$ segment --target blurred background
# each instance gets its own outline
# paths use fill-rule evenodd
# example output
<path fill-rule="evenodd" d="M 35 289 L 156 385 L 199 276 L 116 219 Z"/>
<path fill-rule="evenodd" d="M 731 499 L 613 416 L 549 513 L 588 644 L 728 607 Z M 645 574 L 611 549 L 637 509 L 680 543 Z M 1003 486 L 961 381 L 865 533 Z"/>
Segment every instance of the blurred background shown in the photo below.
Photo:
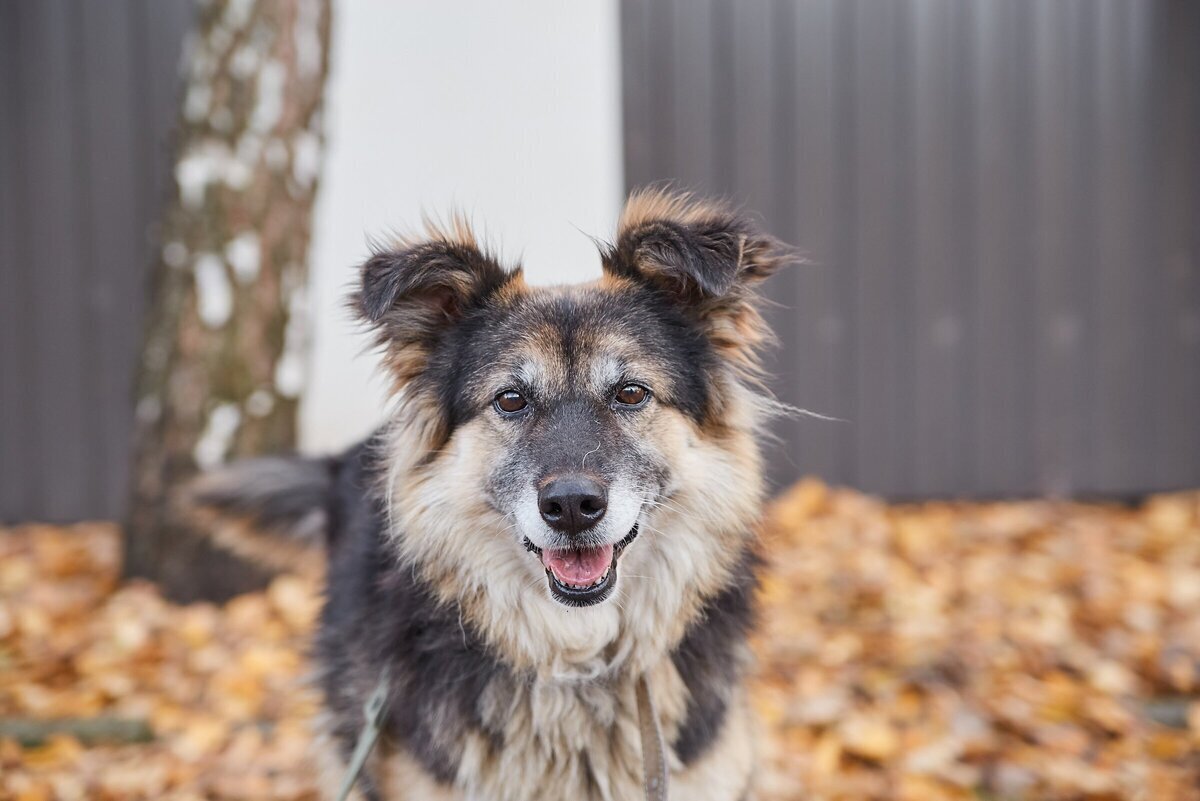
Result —
<path fill-rule="evenodd" d="M 0 0 L 0 524 L 0 664 L 32 664 L 75 607 L 34 593 L 40 577 L 104 577 L 72 603 L 111 610 L 114 632 L 141 614 L 160 660 L 179 614 L 236 654 L 271 615 L 281 616 L 281 652 L 294 653 L 307 624 L 287 617 L 316 591 L 275 578 L 268 595 L 245 595 L 232 607 L 171 607 L 140 584 L 118 585 L 118 573 L 155 578 L 176 599 L 219 597 L 272 579 L 202 575 L 195 567 L 216 558 L 171 528 L 164 498 L 190 474 L 234 457 L 272 450 L 336 451 L 366 435 L 385 415 L 385 385 L 342 303 L 371 239 L 417 228 L 422 214 L 462 208 L 535 283 L 587 281 L 601 271 L 591 236 L 610 237 L 626 192 L 654 181 L 733 199 L 806 257 L 767 287 L 780 346 L 768 363 L 780 398 L 836 421 L 801 416 L 778 422 L 768 461 L 778 500 L 767 528 L 784 569 L 767 583 L 769 646 L 758 700 L 773 730 L 771 797 L 885 798 L 1195 798 L 1200 777 L 1200 498 L 1200 308 L 1200 4 L 1191 0 L 628 0 L 402 3 L 379 0 Z M 0 689 L 0 717 L 92 709 L 64 689 L 91 685 L 65 656 Z M 268 714 L 234 705 L 220 733 L 193 751 L 245 765 L 234 721 Z M 195 664 L 195 705 L 236 697 L 244 672 L 222 684 Z M 208 786 L 199 797 L 310 797 L 303 781 L 291 790 Z M 196 711 L 155 728 L 203 739 Z M 110 797 L 164 797 L 199 774 L 139 790 Z M 125 709 L 112 687 L 92 697 L 97 710 Z M 917 718 L 958 743 L 919 739 Z M 268 737 L 270 752 L 285 769 L 298 759 Z M 971 685 L 991 665 L 1004 676 Z"/>
<path fill-rule="evenodd" d="M 308 451 L 337 450 L 369 431 L 381 415 L 384 391 L 340 302 L 369 237 L 416 226 L 422 211 L 466 210 L 511 259 L 522 258 L 535 282 L 578 281 L 599 274 L 589 235 L 608 237 L 625 191 L 656 180 L 730 198 L 761 214 L 770 229 L 801 248 L 809 262 L 770 287 L 781 346 L 771 366 L 781 398 L 845 423 L 800 418 L 781 424 L 771 472 L 778 486 L 809 473 L 891 497 L 1128 496 L 1200 484 L 1200 92 L 1196 5 L 1189 2 L 788 1 L 744 3 L 624 0 L 563 5 L 345 3 L 333 25 L 319 186 L 312 215 L 298 437 Z M 2 434 L 0 520 L 120 518 L 129 495 L 126 465 L 148 274 L 161 259 L 160 227 L 175 187 L 184 44 L 196 14 L 188 0 L 96 4 L 6 1 L 0 7 L 0 111 L 5 159 L 0 181 Z"/>

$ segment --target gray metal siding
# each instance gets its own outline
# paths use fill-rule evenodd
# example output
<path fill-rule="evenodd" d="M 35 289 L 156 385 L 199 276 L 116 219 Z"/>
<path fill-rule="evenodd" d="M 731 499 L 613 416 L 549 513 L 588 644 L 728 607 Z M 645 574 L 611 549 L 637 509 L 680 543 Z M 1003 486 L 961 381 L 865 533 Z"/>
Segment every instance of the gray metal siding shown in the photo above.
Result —
<path fill-rule="evenodd" d="M 0 285 L 0 520 L 110 518 L 119 517 L 125 503 L 133 373 L 141 332 L 144 280 L 151 259 L 152 229 L 168 184 L 170 131 L 177 113 L 178 66 L 192 5 L 186 0 L 128 0 L 100 3 L 83 0 L 0 0 Z"/>
<path fill-rule="evenodd" d="M 1200 5 L 1179 0 L 1021 0 L 622 0 L 627 183 L 632 187 L 659 180 L 729 196 L 760 212 L 771 229 L 802 248 L 810 262 L 772 282 L 773 318 L 783 344 L 772 364 L 783 400 L 847 421 L 839 424 L 801 417 L 779 423 L 783 445 L 771 454 L 776 482 L 811 473 L 895 497 L 1024 495 L 1033 493 L 1121 495 L 1200 484 Z"/>

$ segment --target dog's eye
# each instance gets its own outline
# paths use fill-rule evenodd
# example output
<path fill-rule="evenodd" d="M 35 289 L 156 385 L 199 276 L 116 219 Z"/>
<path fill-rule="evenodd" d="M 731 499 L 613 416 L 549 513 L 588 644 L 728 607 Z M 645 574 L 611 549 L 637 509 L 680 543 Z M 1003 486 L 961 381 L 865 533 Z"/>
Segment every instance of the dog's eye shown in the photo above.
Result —
<path fill-rule="evenodd" d="M 614 398 L 617 404 L 625 406 L 639 406 L 646 402 L 649 397 L 650 393 L 646 387 L 636 384 L 631 383 L 623 386 L 617 391 Z"/>
<path fill-rule="evenodd" d="M 520 393 L 514 390 L 506 390 L 496 395 L 493 402 L 494 407 L 503 414 L 515 414 L 524 410 L 527 406 L 527 401 Z"/>

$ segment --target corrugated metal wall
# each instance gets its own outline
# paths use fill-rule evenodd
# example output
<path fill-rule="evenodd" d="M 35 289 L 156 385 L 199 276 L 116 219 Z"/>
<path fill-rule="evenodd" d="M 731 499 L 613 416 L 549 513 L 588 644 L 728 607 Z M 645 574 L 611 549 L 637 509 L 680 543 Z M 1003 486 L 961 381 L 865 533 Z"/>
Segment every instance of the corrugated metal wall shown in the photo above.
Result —
<path fill-rule="evenodd" d="M 0 1 L 0 520 L 118 517 L 125 501 L 133 373 L 140 338 L 144 277 L 151 260 L 152 230 L 167 184 L 169 133 L 179 107 L 176 99 L 178 64 L 192 5 L 186 0 L 122 0 L 102 3 L 83 0 Z"/>
<path fill-rule="evenodd" d="M 793 404 L 847 420 L 836 424 L 802 417 L 782 424 L 773 472 L 779 482 L 807 472 L 895 497 L 1053 493 L 1121 495 L 1200 484 L 1200 2 L 1109 0 L 622 0 L 627 180 L 631 187 L 666 178 L 696 190 L 726 194 L 761 212 L 772 231 L 803 248 L 812 263 L 776 280 L 771 290 L 782 347 L 773 366 L 780 396 Z"/>

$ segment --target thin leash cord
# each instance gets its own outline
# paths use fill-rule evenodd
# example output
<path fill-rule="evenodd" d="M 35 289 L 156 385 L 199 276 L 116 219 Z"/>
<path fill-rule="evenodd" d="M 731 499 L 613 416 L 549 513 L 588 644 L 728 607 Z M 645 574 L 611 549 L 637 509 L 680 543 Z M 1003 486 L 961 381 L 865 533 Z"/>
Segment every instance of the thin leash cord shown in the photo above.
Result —
<path fill-rule="evenodd" d="M 668 769 L 665 746 L 658 717 L 649 690 L 647 681 L 644 675 L 637 682 L 637 696 L 640 734 L 643 760 L 644 788 L 647 801 L 668 801 Z"/>
<path fill-rule="evenodd" d="M 360 731 L 356 746 L 343 778 L 342 784 L 336 797 L 337 801 L 347 801 L 364 768 L 380 734 L 387 712 L 390 683 L 390 667 L 385 667 L 381 672 L 378 682 L 363 707 L 364 719 L 363 727 Z"/>
<path fill-rule="evenodd" d="M 668 801 L 668 767 L 665 746 L 658 717 L 651 697 L 645 675 L 638 679 L 636 690 L 642 751 L 645 796 L 647 801 Z M 387 712 L 390 670 L 385 667 L 376 686 L 364 706 L 364 724 L 337 796 L 337 801 L 347 801 L 362 772 L 379 736 Z"/>

